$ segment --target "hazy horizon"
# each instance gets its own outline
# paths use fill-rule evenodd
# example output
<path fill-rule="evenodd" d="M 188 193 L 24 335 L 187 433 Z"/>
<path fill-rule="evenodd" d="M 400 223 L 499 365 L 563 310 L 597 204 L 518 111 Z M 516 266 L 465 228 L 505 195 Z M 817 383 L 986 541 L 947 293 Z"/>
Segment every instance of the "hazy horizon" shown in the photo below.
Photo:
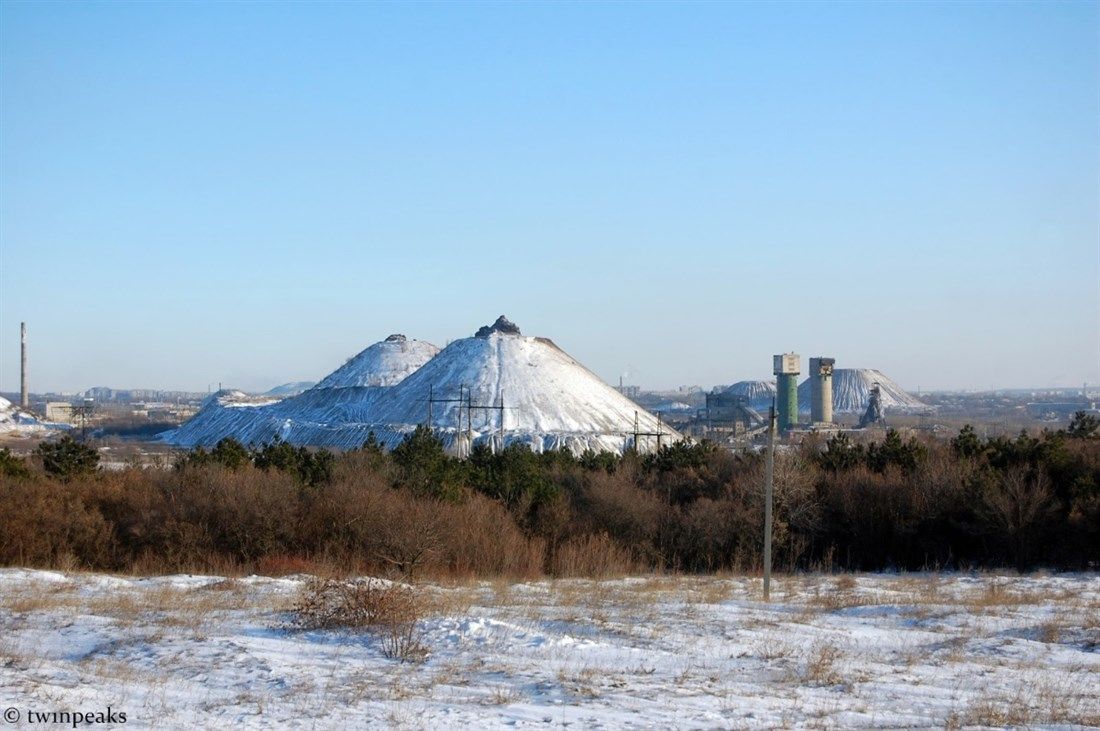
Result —
<path fill-rule="evenodd" d="M 770 377 L 772 353 L 834 356 L 838 367 L 875 367 L 912 390 L 1075 387 L 1100 383 L 1100 26 L 1096 3 L 399 5 L 381 4 L 4 4 L 0 5 L 0 390 L 19 388 L 19 322 L 29 323 L 31 391 L 76 392 L 95 386 L 203 391 L 219 383 L 251 391 L 324 376 L 365 347 L 396 332 L 443 346 L 506 313 L 527 334 L 548 337 L 604 379 L 660 390 Z"/>

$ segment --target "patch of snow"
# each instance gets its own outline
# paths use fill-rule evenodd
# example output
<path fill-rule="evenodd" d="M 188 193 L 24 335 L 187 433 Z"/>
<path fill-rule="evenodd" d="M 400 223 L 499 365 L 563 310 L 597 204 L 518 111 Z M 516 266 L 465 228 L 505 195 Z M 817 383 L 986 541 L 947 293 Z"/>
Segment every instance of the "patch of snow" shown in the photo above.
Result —
<path fill-rule="evenodd" d="M 362 351 L 317 384 L 316 388 L 321 389 L 357 387 L 383 387 L 394 386 L 428 362 L 439 352 L 439 348 L 425 341 L 407 339 L 404 335 L 394 334 Z"/>
<path fill-rule="evenodd" d="M 69 425 L 47 422 L 16 406 L 6 398 L 0 397 L 0 434 L 9 436 L 28 437 L 42 437 L 54 432 L 70 429 Z"/>
<path fill-rule="evenodd" d="M 830 576 L 777 576 L 771 603 L 762 602 L 756 578 L 654 576 L 605 581 L 567 580 L 418 587 L 452 609 L 420 619 L 415 630 L 429 653 L 422 664 L 388 659 L 376 634 L 346 631 L 292 631 L 289 609 L 307 577 L 229 579 L 186 575 L 143 578 L 0 569 L 0 695 L 18 711 L 113 709 L 127 712 L 127 727 L 349 727 L 488 728 L 563 725 L 587 728 L 907 728 L 1003 726 L 1009 717 L 1028 727 L 1084 727 L 1100 720 L 1098 632 L 1093 616 L 1100 601 L 1098 574 L 1007 576 L 984 574 L 855 575 L 847 586 Z"/>

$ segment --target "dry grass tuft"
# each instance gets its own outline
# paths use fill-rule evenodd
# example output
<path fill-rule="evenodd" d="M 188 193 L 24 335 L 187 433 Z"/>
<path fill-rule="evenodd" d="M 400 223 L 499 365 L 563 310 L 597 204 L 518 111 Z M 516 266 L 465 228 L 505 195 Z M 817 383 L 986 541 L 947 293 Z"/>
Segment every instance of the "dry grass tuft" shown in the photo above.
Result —
<path fill-rule="evenodd" d="M 1011 581 L 999 581 L 992 578 L 981 590 L 966 597 L 965 602 L 972 611 L 979 612 L 1008 606 L 1037 605 L 1044 603 L 1050 599 L 1040 591 L 1024 591 L 1013 589 Z"/>
<path fill-rule="evenodd" d="M 830 587 L 826 587 L 823 591 L 821 586 L 815 586 L 813 592 L 806 599 L 806 607 L 833 611 L 876 603 L 873 598 L 859 594 L 854 591 L 855 583 L 850 577 L 843 577 Z"/>
<path fill-rule="evenodd" d="M 840 649 L 831 643 L 821 642 L 811 648 L 802 676 L 804 682 L 816 685 L 835 685 L 843 682 L 836 665 L 841 656 Z"/>
<path fill-rule="evenodd" d="M 974 726 L 987 727 L 1026 727 L 1030 726 L 1068 724 L 1084 727 L 1095 727 L 1100 724 L 1100 716 L 1088 711 L 1086 701 L 1094 696 L 1094 690 L 1085 680 L 1079 681 L 1064 679 L 1060 681 L 1045 681 L 1033 684 L 1022 684 L 1011 694 L 978 699 L 968 708 L 952 713 L 945 724 L 947 728 L 956 729 Z"/>

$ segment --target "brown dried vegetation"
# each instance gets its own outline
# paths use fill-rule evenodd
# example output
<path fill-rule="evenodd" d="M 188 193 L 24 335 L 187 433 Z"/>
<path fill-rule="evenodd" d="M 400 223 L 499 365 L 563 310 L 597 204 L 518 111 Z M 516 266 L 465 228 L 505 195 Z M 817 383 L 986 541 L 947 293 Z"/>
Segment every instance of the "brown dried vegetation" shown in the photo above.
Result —
<path fill-rule="evenodd" d="M 493 576 L 531 578 L 543 575 L 601 577 L 656 570 L 677 572 L 758 571 L 761 564 L 763 464 L 758 454 L 733 454 L 707 446 L 666 448 L 659 456 L 534 454 L 519 446 L 494 455 L 482 450 L 463 462 L 446 457 L 428 434 L 389 455 L 369 447 L 336 456 L 275 446 L 262 453 L 237 446 L 186 458 L 177 469 L 128 469 L 55 479 L 34 464 L 0 473 L 0 564 L 142 573 L 189 572 L 340 575 L 369 573 L 403 578 Z M 779 569 L 884 569 L 1034 567 L 1083 568 L 1100 560 L 1100 441 L 1054 434 L 1010 440 L 901 441 L 874 450 L 873 461 L 812 442 L 777 457 L 774 555 Z M 839 584 L 817 603 L 849 606 L 860 601 L 853 587 Z"/>

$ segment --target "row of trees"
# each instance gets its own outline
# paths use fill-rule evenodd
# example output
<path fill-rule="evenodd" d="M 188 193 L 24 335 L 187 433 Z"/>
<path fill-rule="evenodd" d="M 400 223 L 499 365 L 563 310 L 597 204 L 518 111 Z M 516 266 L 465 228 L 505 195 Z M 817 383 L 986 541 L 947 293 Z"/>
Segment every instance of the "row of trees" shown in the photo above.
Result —
<path fill-rule="evenodd" d="M 756 452 L 733 454 L 707 443 L 671 445 L 654 454 L 534 453 L 518 444 L 497 453 L 478 445 L 467 459 L 450 458 L 432 432 L 420 428 L 389 453 L 372 438 L 360 449 L 338 455 L 277 442 L 252 448 L 230 439 L 180 456 L 173 470 L 98 471 L 96 452 L 68 439 L 41 445 L 29 461 L 0 450 L 0 562 L 45 565 L 61 558 L 94 568 L 124 569 L 156 558 L 177 571 L 228 562 L 249 567 L 270 560 L 328 562 L 359 571 L 493 573 L 587 573 L 655 569 L 697 571 L 758 569 L 761 560 L 763 460 Z M 775 552 L 784 568 L 909 569 L 948 567 L 1084 568 L 1100 562 L 1100 446 L 1095 419 L 1080 413 L 1067 430 L 982 439 L 968 426 L 950 441 L 907 439 L 890 430 L 881 441 L 858 444 L 844 434 L 779 453 L 776 466 Z"/>

